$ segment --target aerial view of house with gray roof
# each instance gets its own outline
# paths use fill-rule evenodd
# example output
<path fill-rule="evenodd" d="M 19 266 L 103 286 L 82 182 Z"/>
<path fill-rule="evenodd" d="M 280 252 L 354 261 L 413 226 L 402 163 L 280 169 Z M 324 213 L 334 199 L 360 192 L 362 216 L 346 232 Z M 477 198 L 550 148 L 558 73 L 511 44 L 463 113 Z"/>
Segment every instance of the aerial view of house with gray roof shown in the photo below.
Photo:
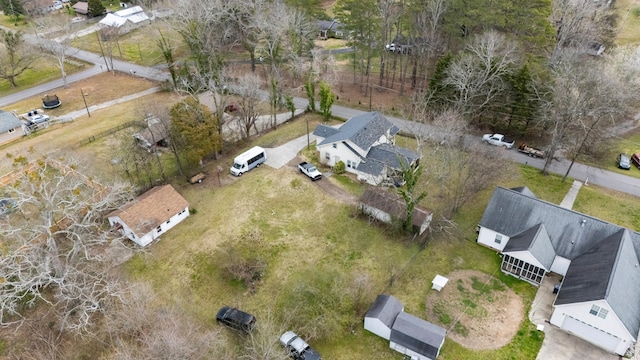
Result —
<path fill-rule="evenodd" d="M 10 112 L 0 110 L 0 145 L 8 142 L 13 141 L 21 137 L 25 134 L 22 121 L 14 114 Z"/>
<path fill-rule="evenodd" d="M 555 273 L 564 277 L 559 287 L 549 322 L 554 325 L 611 353 L 623 355 L 635 347 L 640 329 L 640 260 L 640 234 L 622 227 L 539 199 L 527 188 L 509 189 L 498 187 L 494 192 L 480 221 L 477 242 L 500 252 L 502 257 L 501 270 L 505 273 L 519 278 L 538 286 L 548 273 Z"/>
<path fill-rule="evenodd" d="M 400 181 L 403 162 L 407 167 L 418 162 L 420 155 L 412 151 L 395 145 L 395 135 L 399 132 L 399 128 L 381 114 L 377 112 L 369 112 L 350 119 L 337 129 L 326 125 L 321 124 L 315 129 L 313 134 L 318 137 L 316 148 L 320 153 L 320 160 L 323 164 L 334 167 L 341 160 L 345 165 L 346 171 L 357 175 L 357 179 L 373 185 L 387 184 L 393 184 Z"/>

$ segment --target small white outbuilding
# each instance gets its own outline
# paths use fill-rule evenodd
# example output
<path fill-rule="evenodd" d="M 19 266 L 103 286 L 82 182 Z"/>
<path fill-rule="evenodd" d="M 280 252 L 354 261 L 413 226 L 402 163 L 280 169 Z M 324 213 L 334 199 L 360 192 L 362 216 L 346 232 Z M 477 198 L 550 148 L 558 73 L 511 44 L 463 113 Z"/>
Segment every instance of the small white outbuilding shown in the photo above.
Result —
<path fill-rule="evenodd" d="M 390 339 L 392 327 L 399 313 L 400 313 L 404 310 L 404 306 L 398 299 L 391 295 L 378 295 L 374 303 L 365 315 L 364 324 L 364 329 L 369 331 L 387 340 Z"/>

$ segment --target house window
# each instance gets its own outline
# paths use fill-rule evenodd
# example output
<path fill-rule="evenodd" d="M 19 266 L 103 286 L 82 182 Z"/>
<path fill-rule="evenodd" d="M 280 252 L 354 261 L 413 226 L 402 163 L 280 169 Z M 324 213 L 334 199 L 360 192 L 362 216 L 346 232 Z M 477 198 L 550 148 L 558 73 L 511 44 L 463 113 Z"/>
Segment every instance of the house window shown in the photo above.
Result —
<path fill-rule="evenodd" d="M 502 241 L 502 235 L 498 234 L 496 234 L 495 239 L 495 243 L 496 243 L 500 244 Z"/>
<path fill-rule="evenodd" d="M 328 162 L 330 159 L 330 155 L 327 151 L 325 154 L 325 158 Z"/>
<path fill-rule="evenodd" d="M 161 226 L 159 226 L 156 228 L 156 232 L 159 233 L 162 231 Z"/>
<path fill-rule="evenodd" d="M 337 149 L 337 143 L 333 143 L 332 145 L 334 149 Z"/>
<path fill-rule="evenodd" d="M 170 219 L 166 221 L 166 224 L 170 224 Z"/>
<path fill-rule="evenodd" d="M 356 166 L 355 162 L 353 162 L 349 160 L 347 160 L 347 166 L 348 168 L 352 168 L 355 169 L 356 167 Z"/>
<path fill-rule="evenodd" d="M 590 314 L 597 316 L 603 319 L 605 319 L 609 311 L 596 305 L 592 305 L 592 307 L 590 311 Z"/>
<path fill-rule="evenodd" d="M 11 129 L 9 129 L 8 133 L 10 134 L 14 132 L 15 132 L 15 128 Z"/>

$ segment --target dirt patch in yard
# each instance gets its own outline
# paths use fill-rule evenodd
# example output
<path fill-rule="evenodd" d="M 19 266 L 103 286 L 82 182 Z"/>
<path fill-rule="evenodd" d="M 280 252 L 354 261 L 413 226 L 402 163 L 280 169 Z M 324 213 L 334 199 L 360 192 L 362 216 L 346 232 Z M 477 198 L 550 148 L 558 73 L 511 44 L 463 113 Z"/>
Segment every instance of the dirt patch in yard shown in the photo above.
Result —
<path fill-rule="evenodd" d="M 432 291 L 426 299 L 427 319 L 443 327 L 448 330 L 447 337 L 467 348 L 475 350 L 497 349 L 508 344 L 516 334 L 525 315 L 524 305 L 521 298 L 497 279 L 478 271 L 470 270 L 459 270 L 444 276 L 449 279 L 448 283 L 440 292 Z"/>

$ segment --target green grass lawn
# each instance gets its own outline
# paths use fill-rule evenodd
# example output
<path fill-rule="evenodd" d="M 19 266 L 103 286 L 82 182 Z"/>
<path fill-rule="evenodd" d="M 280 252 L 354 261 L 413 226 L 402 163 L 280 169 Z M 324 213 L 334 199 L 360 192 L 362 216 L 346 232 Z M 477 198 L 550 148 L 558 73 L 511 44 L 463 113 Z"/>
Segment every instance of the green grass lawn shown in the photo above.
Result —
<path fill-rule="evenodd" d="M 616 43 L 620 45 L 637 44 L 640 40 L 640 18 L 638 17 L 640 9 L 640 0 L 617 0 L 614 5 L 619 18 L 619 31 L 616 38 Z"/>

